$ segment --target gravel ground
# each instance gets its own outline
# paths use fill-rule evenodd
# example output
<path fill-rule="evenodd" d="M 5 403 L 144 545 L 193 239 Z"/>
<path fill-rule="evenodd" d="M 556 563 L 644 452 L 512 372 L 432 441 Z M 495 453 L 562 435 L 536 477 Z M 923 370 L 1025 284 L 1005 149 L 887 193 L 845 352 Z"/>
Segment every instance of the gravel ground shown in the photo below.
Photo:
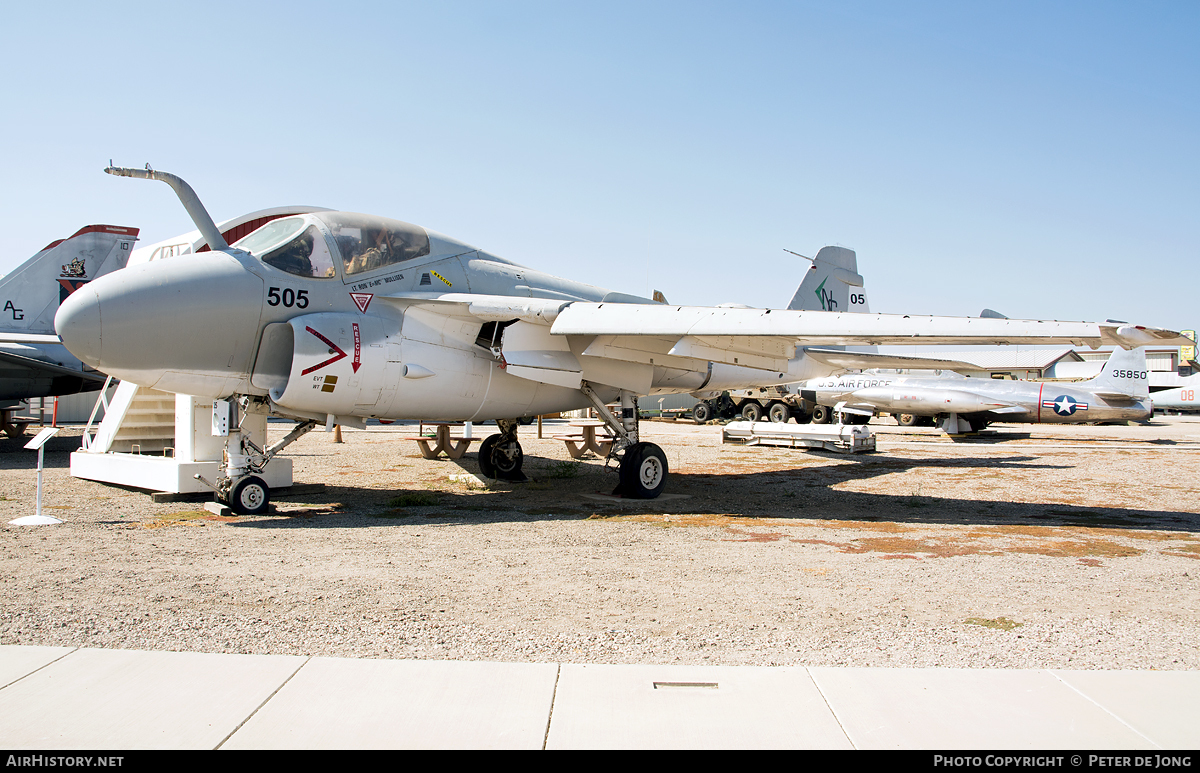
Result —
<path fill-rule="evenodd" d="M 67 467 L 80 430 L 68 428 L 47 446 L 45 509 L 66 522 L 52 527 L 5 527 L 0 533 L 0 643 L 216 652 L 543 662 L 1117 669 L 1200 669 L 1200 519 L 1196 504 L 1200 463 L 1200 418 L 1169 417 L 1136 427 L 1060 427 L 1001 425 L 987 442 L 952 442 L 936 431 L 878 426 L 879 454 L 854 456 L 721 444 L 718 426 L 645 422 L 642 436 L 665 447 L 672 469 L 667 495 L 650 503 L 606 499 L 617 479 L 597 458 L 572 463 L 562 444 L 522 428 L 528 483 L 481 486 L 451 477 L 478 471 L 474 452 L 458 462 L 422 460 L 403 425 L 345 431 L 342 445 L 316 431 L 289 448 L 297 483 L 325 483 L 323 493 L 276 501 L 273 514 L 221 519 L 194 502 L 156 504 L 143 492 L 70 478 Z M 35 512 L 35 453 L 0 439 L 0 514 L 5 522 Z M 272 423 L 272 441 L 291 427 Z"/>

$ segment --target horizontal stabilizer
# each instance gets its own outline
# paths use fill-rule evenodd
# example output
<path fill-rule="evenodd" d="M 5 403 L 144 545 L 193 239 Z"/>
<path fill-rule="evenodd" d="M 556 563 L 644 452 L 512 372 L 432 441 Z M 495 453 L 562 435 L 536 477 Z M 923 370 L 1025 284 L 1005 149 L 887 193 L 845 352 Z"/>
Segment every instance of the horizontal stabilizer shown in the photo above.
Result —
<path fill-rule="evenodd" d="M 1104 391 L 1093 390 L 1092 393 L 1098 397 L 1110 402 L 1116 402 L 1127 401 L 1132 402 L 1139 398 L 1132 394 L 1126 392 Z"/>

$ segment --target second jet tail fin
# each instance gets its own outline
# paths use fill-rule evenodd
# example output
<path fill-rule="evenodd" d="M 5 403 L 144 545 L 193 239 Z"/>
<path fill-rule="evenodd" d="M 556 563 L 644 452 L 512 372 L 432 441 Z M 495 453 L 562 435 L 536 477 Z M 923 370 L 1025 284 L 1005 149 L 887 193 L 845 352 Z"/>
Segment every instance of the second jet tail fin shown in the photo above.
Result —
<path fill-rule="evenodd" d="M 1149 398 L 1149 372 L 1145 347 L 1130 350 L 1119 348 L 1115 349 L 1103 366 L 1099 375 L 1091 380 L 1078 384 L 1079 387 L 1085 388 L 1106 399 L 1123 399 L 1136 400 Z"/>
<path fill-rule="evenodd" d="M 70 237 L 54 241 L 0 280 L 0 302 L 4 303 L 0 316 L 0 330 L 21 334 L 54 335 L 54 321 L 60 302 L 89 281 L 125 266 L 137 239 L 138 229 L 106 225 L 90 225 L 82 228 Z"/>
<path fill-rule="evenodd" d="M 791 310 L 814 311 L 869 312 L 863 284 L 863 277 L 857 273 L 856 253 L 852 250 L 833 246 L 826 246 L 819 251 L 787 308 Z"/>

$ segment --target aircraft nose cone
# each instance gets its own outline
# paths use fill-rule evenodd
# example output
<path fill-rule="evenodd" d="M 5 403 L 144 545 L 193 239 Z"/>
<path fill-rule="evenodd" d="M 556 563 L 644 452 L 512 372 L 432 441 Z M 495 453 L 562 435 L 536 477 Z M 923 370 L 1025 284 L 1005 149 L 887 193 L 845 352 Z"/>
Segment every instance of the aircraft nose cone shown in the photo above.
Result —
<path fill-rule="evenodd" d="M 107 374 L 143 386 L 198 396 L 227 396 L 248 382 L 264 297 L 263 281 L 231 254 L 214 251 L 132 266 L 96 279 L 74 293 L 61 306 L 56 317 L 56 328 L 65 346 L 82 361 Z"/>
<path fill-rule="evenodd" d="M 68 350 L 87 365 L 98 368 L 101 360 L 102 335 L 100 305 L 98 295 L 86 285 L 70 295 L 61 305 L 55 317 L 55 329 Z"/>

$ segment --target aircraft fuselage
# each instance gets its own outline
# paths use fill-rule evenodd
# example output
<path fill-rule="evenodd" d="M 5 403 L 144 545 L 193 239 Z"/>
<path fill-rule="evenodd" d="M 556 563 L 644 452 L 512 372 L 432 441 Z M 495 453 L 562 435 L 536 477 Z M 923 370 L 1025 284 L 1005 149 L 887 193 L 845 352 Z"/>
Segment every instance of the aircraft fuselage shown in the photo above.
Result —
<path fill-rule="evenodd" d="M 1014 406 L 1024 408 L 1023 412 L 1012 411 L 992 414 L 996 421 L 1024 423 L 1073 423 L 1103 421 L 1140 421 L 1150 416 L 1150 402 L 1145 399 L 1115 399 L 1102 397 L 1089 390 L 1071 384 L 992 379 L 920 377 L 879 374 L 848 374 L 809 381 L 801 390 L 802 396 L 820 404 L 832 407 L 840 403 L 872 405 L 880 413 L 901 413 L 928 416 L 947 414 L 977 414 Z"/>

